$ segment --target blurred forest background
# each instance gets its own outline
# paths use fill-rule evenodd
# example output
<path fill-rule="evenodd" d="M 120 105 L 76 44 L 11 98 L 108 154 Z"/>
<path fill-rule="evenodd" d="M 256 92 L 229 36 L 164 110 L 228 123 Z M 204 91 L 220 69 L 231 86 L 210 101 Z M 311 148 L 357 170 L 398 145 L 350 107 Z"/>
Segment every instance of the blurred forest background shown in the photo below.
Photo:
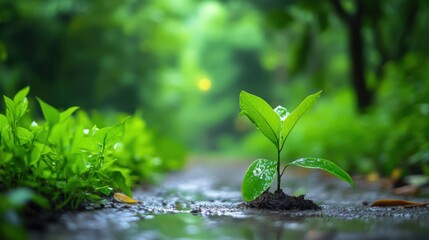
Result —
<path fill-rule="evenodd" d="M 429 173 L 429 2 L 424 0 L 331 0 L 315 1 L 271 0 L 263 1 L 225 0 L 211 1 L 189 0 L 111 0 L 99 1 L 77 0 L 0 0 L 0 94 L 11 96 L 26 85 L 31 86 L 31 95 L 39 97 L 61 109 L 76 105 L 86 110 L 96 110 L 106 115 L 118 112 L 132 114 L 139 111 L 158 140 L 170 139 L 162 151 L 167 152 L 183 144 L 189 153 L 231 156 L 239 158 L 270 156 L 275 149 L 245 118 L 239 116 L 238 96 L 241 89 L 265 98 L 273 107 L 280 104 L 292 110 L 309 94 L 323 89 L 322 96 L 317 104 L 297 125 L 286 144 L 286 159 L 306 156 L 317 156 L 332 160 L 346 169 L 364 173 L 377 172 L 387 176 L 399 169 L 402 174 Z"/>

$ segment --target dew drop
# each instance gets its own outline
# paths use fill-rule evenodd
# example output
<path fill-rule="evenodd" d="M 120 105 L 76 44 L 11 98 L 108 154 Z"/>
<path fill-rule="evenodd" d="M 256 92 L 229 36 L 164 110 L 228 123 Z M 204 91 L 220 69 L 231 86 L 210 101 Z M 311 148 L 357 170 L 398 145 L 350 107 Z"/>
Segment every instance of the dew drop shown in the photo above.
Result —
<path fill-rule="evenodd" d="M 34 121 L 31 123 L 31 127 L 37 127 L 38 125 L 39 124 L 35 121 Z"/>
<path fill-rule="evenodd" d="M 287 110 L 287 109 L 279 105 L 280 106 L 277 106 L 274 110 L 280 118 L 281 121 L 283 122 L 290 114 Z"/>

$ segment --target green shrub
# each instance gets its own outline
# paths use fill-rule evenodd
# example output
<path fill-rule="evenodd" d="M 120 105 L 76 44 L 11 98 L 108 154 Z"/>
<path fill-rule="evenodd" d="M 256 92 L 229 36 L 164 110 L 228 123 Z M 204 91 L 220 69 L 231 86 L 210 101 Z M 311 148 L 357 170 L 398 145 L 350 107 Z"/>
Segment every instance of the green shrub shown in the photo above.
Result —
<path fill-rule="evenodd" d="M 401 62 L 391 63 L 386 67 L 386 71 L 385 78 L 379 92 L 379 98 L 377 104 L 377 108 L 384 111 L 388 119 L 390 132 L 384 140 L 383 150 L 385 154 L 380 159 L 387 173 L 396 167 L 403 169 L 409 174 L 424 173 L 429 177 L 429 81 L 427 80 L 429 65 L 427 58 L 418 54 L 407 54 Z"/>
<path fill-rule="evenodd" d="M 382 141 L 386 133 L 388 126 L 381 116 L 368 114 L 362 115 L 356 112 L 354 105 L 352 94 L 348 91 L 343 91 L 337 93 L 329 99 L 323 100 L 317 105 L 315 109 L 311 112 L 302 120 L 301 125 L 297 126 L 295 135 L 290 138 L 289 149 L 289 153 L 291 157 L 297 157 L 301 154 L 312 155 L 321 155 L 333 160 L 338 164 L 346 169 L 362 173 L 367 173 L 372 171 L 378 167 L 378 159 L 381 153 Z"/>
<path fill-rule="evenodd" d="M 98 128 L 90 119 L 84 111 L 79 110 L 76 117 L 71 116 L 77 111 L 78 107 L 72 107 L 62 112 L 38 98 L 45 121 L 32 121 L 28 125 L 28 98 L 29 88 L 27 87 L 16 94 L 13 99 L 4 96 L 6 108 L 6 114 L 0 114 L 0 189 L 2 193 L 20 187 L 26 187 L 42 198 L 48 199 L 50 209 L 76 209 L 84 201 L 97 201 L 108 195 L 113 191 L 121 191 L 131 196 L 131 187 L 134 183 L 144 181 L 152 181 L 163 172 L 172 169 L 171 164 L 176 168 L 182 166 L 184 157 L 181 151 L 174 163 L 166 162 L 156 154 L 157 149 L 143 119 L 138 115 L 128 117 L 117 113 L 115 117 L 121 116 L 121 122 L 109 126 Z"/>
<path fill-rule="evenodd" d="M 6 108 L 6 115 L 0 114 L 1 143 L 0 148 L 1 161 L 0 165 L 1 177 L 1 187 L 3 191 L 19 187 L 28 187 L 47 199 L 51 204 L 51 208 L 59 209 L 67 206 L 72 209 L 76 209 L 84 201 L 91 201 L 98 200 L 103 195 L 109 195 L 113 188 L 119 189 L 131 196 L 130 185 L 126 184 L 127 172 L 119 168 L 112 168 L 113 163 L 117 160 L 113 155 L 115 144 L 120 141 L 124 133 L 124 122 L 110 127 L 98 129 L 95 125 L 92 129 L 87 129 L 70 116 L 79 108 L 73 107 L 61 112 L 50 105 L 38 99 L 45 121 L 41 126 L 35 120 L 28 126 L 21 124 L 21 119 L 28 111 L 28 104 L 27 95 L 29 91 L 28 87 L 15 94 L 13 99 L 4 96 Z"/>

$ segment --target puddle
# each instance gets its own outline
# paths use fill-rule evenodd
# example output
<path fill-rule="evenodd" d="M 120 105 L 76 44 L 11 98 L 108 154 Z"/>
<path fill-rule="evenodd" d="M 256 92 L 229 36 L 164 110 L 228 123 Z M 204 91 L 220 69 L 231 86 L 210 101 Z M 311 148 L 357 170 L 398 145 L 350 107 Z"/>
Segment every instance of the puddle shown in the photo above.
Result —
<path fill-rule="evenodd" d="M 295 221 L 284 224 L 281 222 L 267 222 L 262 218 L 255 218 L 247 216 L 233 217 L 235 216 L 197 216 L 186 214 L 178 214 L 170 215 L 159 215 L 150 220 L 139 222 L 134 230 L 127 237 L 134 239 L 140 238 L 145 239 L 226 239 L 273 239 L 278 237 L 291 238 L 301 237 L 305 235 L 304 226 L 298 227 L 303 224 Z M 164 225 L 164 228 L 160 228 L 159 225 Z"/>
<path fill-rule="evenodd" d="M 135 189 L 134 198 L 141 200 L 142 204 L 132 205 L 109 203 L 102 209 L 63 214 L 58 222 L 50 225 L 45 232 L 32 232 L 29 239 L 382 239 L 423 239 L 429 237 L 429 207 L 405 209 L 401 208 L 371 208 L 363 205 L 363 202 L 369 202 L 381 198 L 392 197 L 389 193 L 380 189 L 357 188 L 353 189 L 335 179 L 326 179 L 316 172 L 303 176 L 290 174 L 285 180 L 285 191 L 291 192 L 298 187 L 310 190 L 306 196 L 322 206 L 322 211 L 298 211 L 278 212 L 250 209 L 243 206 L 240 191 L 241 178 L 247 166 L 243 164 L 230 164 L 226 166 L 217 164 L 194 166 L 181 173 L 172 174 L 158 188 L 146 189 Z M 423 202 L 429 199 L 409 199 Z"/>
<path fill-rule="evenodd" d="M 236 227 L 237 222 L 231 222 L 232 218 L 224 216 L 220 217 L 211 217 L 199 215 L 195 216 L 191 214 L 183 213 L 177 214 L 169 214 L 157 215 L 150 219 L 138 222 L 127 234 L 126 238 L 133 239 L 183 239 L 187 238 L 198 239 L 235 239 L 242 238 L 244 229 Z"/>

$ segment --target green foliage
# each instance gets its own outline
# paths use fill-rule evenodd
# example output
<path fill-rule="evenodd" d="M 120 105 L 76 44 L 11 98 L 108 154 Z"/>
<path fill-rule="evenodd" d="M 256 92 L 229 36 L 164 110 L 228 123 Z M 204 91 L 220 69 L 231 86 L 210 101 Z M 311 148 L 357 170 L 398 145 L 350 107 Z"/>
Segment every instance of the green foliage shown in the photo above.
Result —
<path fill-rule="evenodd" d="M 335 159 L 335 163 L 348 171 L 366 174 L 379 167 L 378 155 L 385 154 L 381 151 L 389 131 L 389 122 L 384 115 L 372 114 L 360 115 L 353 107 L 353 97 L 350 91 L 341 91 L 333 95 L 327 97 L 320 101 L 315 109 L 308 113 L 308 116 L 302 120 L 295 130 L 295 134 L 288 139 L 288 155 L 293 158 L 298 158 L 303 154 L 313 156 L 323 156 L 330 159 Z"/>
<path fill-rule="evenodd" d="M 58 123 L 60 119 L 60 115 L 59 111 L 52 106 L 46 103 L 42 100 L 38 98 L 37 99 L 38 101 L 42 110 L 43 114 L 44 117 L 49 126 L 49 129 L 51 129 L 55 126 L 54 125 Z"/>
<path fill-rule="evenodd" d="M 294 161 L 287 164 L 286 163 L 287 166 L 291 165 L 296 166 L 307 168 L 312 168 L 325 170 L 338 178 L 346 182 L 347 182 L 354 187 L 354 183 L 351 177 L 343 170 L 334 163 L 330 161 L 325 159 L 315 158 L 301 158 Z"/>
<path fill-rule="evenodd" d="M 13 101 L 5 96 L 7 122 L 2 121 L 0 152 L 2 156 L 7 156 L 0 166 L 1 176 L 1 183 L 5 190 L 23 186 L 33 188 L 50 202 L 50 207 L 56 209 L 66 207 L 76 209 L 84 201 L 93 200 L 97 189 L 106 185 L 113 185 L 116 179 L 112 177 L 116 172 L 102 166 L 112 161 L 113 142 L 119 141 L 123 134 L 114 127 L 102 129 L 86 136 L 82 128 L 70 115 L 78 108 L 74 107 L 62 113 L 50 105 L 39 99 L 38 100 L 44 116 L 46 124 L 39 126 L 35 121 L 29 126 L 20 126 L 19 120 L 28 110 L 28 101 L 26 97 L 29 91 L 28 87 L 16 94 Z M 118 184 L 119 189 L 130 194 L 130 185 Z"/>
<path fill-rule="evenodd" d="M 249 201 L 253 200 L 259 196 L 268 189 L 271 185 L 275 178 L 274 178 L 276 173 L 277 165 L 275 161 L 264 159 L 257 159 L 250 165 L 245 174 L 242 189 L 242 194 L 245 201 Z"/>
<path fill-rule="evenodd" d="M 240 94 L 240 107 L 242 110 L 240 114 L 247 116 L 266 137 L 276 146 L 278 146 L 280 141 L 279 137 L 280 121 L 279 117 L 269 104 L 264 101 L 263 99 L 243 91 Z"/>
<path fill-rule="evenodd" d="M 240 106 L 242 110 L 242 114 L 247 116 L 256 126 L 277 148 L 277 162 L 264 159 L 258 159 L 254 161 L 246 172 L 243 180 L 242 193 L 245 201 L 250 201 L 255 199 L 270 187 L 274 179 L 274 175 L 277 174 L 277 190 L 280 190 L 280 183 L 281 177 L 287 166 L 292 165 L 308 168 L 316 168 L 324 170 L 345 181 L 354 186 L 354 183 L 350 176 L 338 166 L 328 160 L 316 158 L 301 158 L 285 165 L 282 172 L 280 172 L 280 156 L 284 143 L 290 132 L 302 115 L 311 108 L 319 97 L 322 91 L 320 91 L 305 98 L 293 112 L 289 113 L 286 108 L 279 106 L 273 109 L 262 99 L 254 95 L 242 91 L 240 95 Z"/>
<path fill-rule="evenodd" d="M 321 91 L 311 95 L 304 99 L 298 107 L 291 113 L 288 112 L 286 108 L 279 106 L 273 110 L 270 105 L 261 98 L 243 91 L 240 94 L 240 107 L 242 110 L 239 114 L 246 115 L 267 138 L 276 146 L 278 150 L 282 150 L 286 139 L 290 132 L 301 117 L 306 112 L 312 107 L 321 94 Z"/>
<path fill-rule="evenodd" d="M 0 114 L 0 185 L 2 191 L 12 190 L 17 188 L 24 187 L 37 194 L 37 203 L 51 209 L 77 209 L 83 201 L 98 201 L 114 191 L 121 191 L 132 197 L 131 188 L 136 181 L 150 181 L 152 175 L 158 175 L 167 169 L 156 169 L 151 166 L 150 161 L 156 161 L 160 166 L 163 160 L 156 156 L 155 148 L 141 116 L 123 117 L 120 123 L 98 129 L 85 112 L 79 111 L 76 117 L 72 115 L 78 108 L 73 106 L 62 112 L 40 99 L 38 101 L 45 120 L 40 126 L 35 120 L 28 126 L 20 121 L 28 109 L 27 95 L 29 91 L 28 87 L 15 94 L 13 100 L 5 96 L 6 115 Z M 184 163 L 181 157 L 176 166 L 179 167 Z"/>
<path fill-rule="evenodd" d="M 122 139 L 119 143 L 114 145 L 115 150 L 113 153 L 118 160 L 114 165 L 128 170 L 130 178 L 126 179 L 131 183 L 147 182 L 157 182 L 162 176 L 164 172 L 181 169 L 184 164 L 186 153 L 185 147 L 175 139 L 170 136 L 166 136 L 158 132 L 151 131 L 148 127 L 148 123 L 142 118 L 142 114 L 139 110 L 133 116 L 128 116 L 127 114 L 110 112 L 111 113 L 102 113 L 94 111 L 90 113 L 91 119 L 85 112 L 79 111 L 76 117 L 89 129 L 94 125 L 111 125 L 126 118 L 124 135 Z"/>
<path fill-rule="evenodd" d="M 376 106 L 384 111 L 375 112 L 374 115 L 384 117 L 388 130 L 393 129 L 395 131 L 387 131 L 383 139 L 382 154 L 378 155 L 378 159 L 377 170 L 385 174 L 390 174 L 394 168 L 403 169 L 405 174 L 425 174 L 429 177 L 429 123 L 428 119 L 429 115 L 429 81 L 427 81 L 429 63 L 428 58 L 420 54 L 409 54 L 400 62 L 390 64 L 386 70 L 386 75 L 383 84 L 380 89 L 380 99 Z"/>
<path fill-rule="evenodd" d="M 199 152 L 210 151 L 222 152 L 226 149 L 238 156 L 237 149 L 246 148 L 244 154 L 271 154 L 272 140 L 261 140 L 257 132 L 248 134 L 236 117 L 236 95 L 242 88 L 274 103 L 280 99 L 294 106 L 299 104 L 295 101 L 312 89 L 325 89 L 327 95 L 295 129 L 292 137 L 288 137 L 288 156 L 299 158 L 301 154 L 332 159 L 343 168 L 361 173 L 376 171 L 387 176 L 395 168 L 404 169 L 404 174 L 428 172 L 429 156 L 427 116 L 428 88 L 427 84 L 429 47 L 427 27 L 429 23 L 427 2 L 421 0 L 403 1 L 365 1 L 361 29 L 363 49 L 364 83 L 374 95 L 373 105 L 363 114 L 354 110 L 356 95 L 350 77 L 353 66 L 349 49 L 348 26 L 336 12 L 332 3 L 340 2 L 347 14 L 352 14 L 360 4 L 355 1 L 200 1 L 193 0 L 177 1 L 166 0 L 148 1 L 109 1 L 109 5 L 99 1 L 67 0 L 59 1 L 22 0 L 0 2 L 1 27 L 0 36 L 0 93 L 11 97 L 22 86 L 31 84 L 33 93 L 52 105 L 63 109 L 71 103 L 87 109 L 116 110 L 134 113 L 137 107 L 144 112 L 145 122 L 156 129 L 150 138 L 150 147 L 139 148 L 130 139 L 129 144 L 116 145 L 123 156 L 110 164 L 116 167 L 126 154 L 131 163 L 136 163 L 136 168 L 128 169 L 129 181 L 137 181 L 138 172 L 144 175 L 143 180 L 156 180 L 164 169 L 180 167 L 183 146 L 168 138 L 178 139 Z M 17 106 L 11 103 L 22 99 L 28 89 L 18 94 L 16 99 L 4 99 L 9 109 L 0 119 L 1 128 L 13 114 L 22 115 L 13 131 L 7 131 L 3 137 L 28 144 L 33 136 L 27 131 L 31 116 L 22 112 L 27 103 L 23 101 Z M 85 130 L 95 126 L 112 126 L 122 121 L 125 116 L 105 124 L 95 121 L 92 113 Z M 144 142 L 148 135 L 141 136 L 127 129 L 131 118 L 125 122 L 125 132 Z M 203 91 L 197 87 L 202 78 L 212 83 L 210 90 Z M 32 155 L 35 160 L 42 149 L 35 147 Z M 9 153 L 1 157 L 0 162 L 10 161 Z M 139 153 L 134 157 L 127 155 L 128 151 Z M 55 122 L 55 115 L 50 120 Z"/>
<path fill-rule="evenodd" d="M 0 49 L 0 94 L 12 95 L 22 86 L 31 84 L 33 93 L 54 106 L 67 107 L 72 103 L 86 109 L 114 110 L 122 112 L 133 113 L 138 108 L 143 110 L 146 122 L 157 130 L 157 134 L 178 139 L 198 150 L 207 149 L 212 146 L 216 147 L 219 135 L 231 133 L 230 129 L 219 128 L 219 124 L 227 126 L 236 113 L 236 91 L 241 88 L 238 79 L 246 79 L 251 89 L 267 84 L 256 79 L 266 72 L 260 64 L 260 56 L 263 46 L 265 33 L 261 27 L 262 19 L 257 8 L 246 2 L 230 2 L 185 0 L 181 1 L 162 0 L 152 1 L 111 1 L 107 4 L 96 1 L 72 0 L 53 1 L 31 0 L 0 2 L 0 16 L 9 16 L 1 19 Z M 200 79 L 207 79 L 214 84 L 209 90 L 203 91 L 198 86 Z M 25 44 L 27 39 L 32 39 L 32 45 Z M 3 54 L 7 59 L 1 61 Z"/>
<path fill-rule="evenodd" d="M 290 115 L 285 115 L 283 120 L 282 121 L 280 137 L 281 141 L 280 142 L 279 151 L 283 148 L 285 142 L 289 134 L 303 114 L 307 112 L 315 103 L 319 97 L 322 91 L 318 91 L 320 92 L 311 95 L 304 99 L 295 110 L 290 113 Z"/>
<path fill-rule="evenodd" d="M 379 90 L 377 102 L 370 111 L 364 114 L 358 113 L 354 108 L 353 93 L 348 90 L 338 91 L 318 103 L 316 108 L 309 113 L 295 129 L 295 134 L 288 139 L 288 155 L 293 158 L 298 158 L 302 154 L 313 156 L 323 156 L 329 159 L 336 159 L 335 163 L 347 170 L 362 174 L 368 174 L 372 172 L 376 172 L 383 176 L 389 177 L 395 170 L 400 170 L 402 177 L 412 174 L 429 174 L 427 170 L 429 165 L 429 137 L 428 106 L 428 83 L 425 79 L 425 72 L 429 63 L 425 60 L 419 58 L 411 60 L 417 56 L 409 56 L 405 62 L 393 64 L 386 70 L 387 74 Z M 260 154 L 267 152 L 268 143 L 263 146 L 256 146 L 256 135 L 247 140 L 246 148 L 250 148 Z M 402 83 L 402 79 L 411 77 L 413 82 Z M 408 63 L 410 61 L 418 65 Z"/>

